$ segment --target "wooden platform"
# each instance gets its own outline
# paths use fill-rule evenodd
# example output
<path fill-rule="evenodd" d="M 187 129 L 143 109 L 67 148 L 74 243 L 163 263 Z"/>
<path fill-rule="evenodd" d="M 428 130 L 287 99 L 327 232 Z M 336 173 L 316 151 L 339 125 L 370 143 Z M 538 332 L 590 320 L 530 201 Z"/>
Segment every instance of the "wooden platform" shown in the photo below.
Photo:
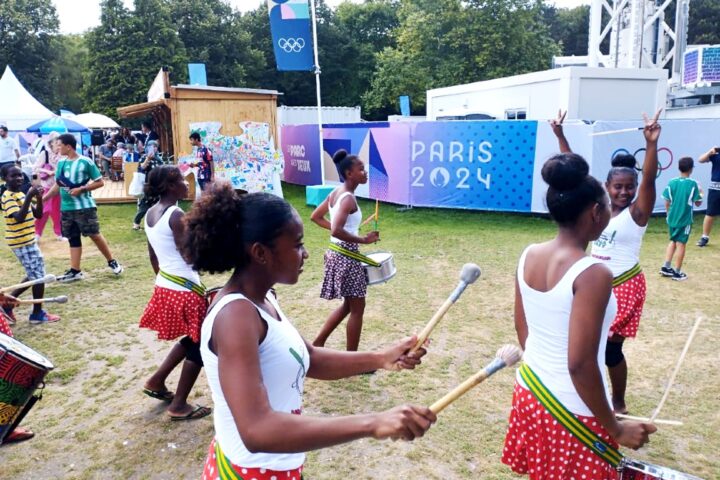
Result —
<path fill-rule="evenodd" d="M 127 189 L 124 181 L 111 181 L 105 178 L 105 183 L 102 188 L 92 191 L 92 195 L 97 204 L 124 203 L 137 203 L 137 198 L 127 195 Z"/>

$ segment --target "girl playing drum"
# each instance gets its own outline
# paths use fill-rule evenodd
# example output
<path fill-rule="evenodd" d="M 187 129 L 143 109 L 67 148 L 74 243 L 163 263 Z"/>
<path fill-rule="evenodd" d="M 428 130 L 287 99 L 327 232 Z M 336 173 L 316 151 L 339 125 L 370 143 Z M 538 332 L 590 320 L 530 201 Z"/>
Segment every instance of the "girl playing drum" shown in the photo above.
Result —
<path fill-rule="evenodd" d="M 304 452 L 336 445 L 365 437 L 412 440 L 423 435 L 437 418 L 427 407 L 403 406 L 379 413 L 321 418 L 302 414 L 302 401 L 305 376 L 323 380 L 341 379 L 378 368 L 393 370 L 411 369 L 418 365 L 425 349 L 419 350 L 417 355 L 408 353 L 417 337 L 407 338 L 377 352 L 342 352 L 314 346 L 305 341 L 285 315 L 270 289 L 277 283 L 296 284 L 308 255 L 303 242 L 303 224 L 296 211 L 284 200 L 268 193 L 256 193 L 240 196 L 227 183 L 214 183 L 195 204 L 187 216 L 187 236 L 183 252 L 196 270 L 217 273 L 232 271 L 231 277 L 211 304 L 202 328 L 201 351 L 215 407 L 214 417 L 215 435 L 207 456 L 203 478 L 241 478 L 262 480 L 300 478 L 305 458 Z"/>
<path fill-rule="evenodd" d="M 187 398 L 203 366 L 199 350 L 200 328 L 206 312 L 205 290 L 198 274 L 182 257 L 177 247 L 182 240 L 185 230 L 183 211 L 177 206 L 177 202 L 187 197 L 188 187 L 179 169 L 175 166 L 167 165 L 154 168 L 149 174 L 145 194 L 160 200 L 148 210 L 145 220 L 145 226 L 151 263 L 157 276 L 153 294 L 140 320 L 140 327 L 158 331 L 158 339 L 169 340 L 184 336 L 173 348 L 157 370 L 145 383 L 144 393 L 154 398 L 169 402 L 167 410 L 171 420 L 187 420 L 201 418 L 212 413 L 209 408 L 200 406 L 194 407 L 187 403 Z M 174 394 L 167 389 L 165 382 L 169 375 L 182 361 L 183 365 L 177 388 Z"/>
<path fill-rule="evenodd" d="M 340 178 L 344 183 L 333 191 L 312 213 L 311 220 L 318 225 L 331 231 L 331 248 L 325 254 L 325 266 L 324 277 L 320 297 L 329 300 L 343 298 L 343 303 L 331 313 L 314 341 L 313 345 L 322 347 L 330 335 L 349 314 L 346 330 L 346 347 L 349 352 L 358 350 L 362 328 L 364 311 L 366 303 L 367 281 L 363 264 L 352 257 L 359 252 L 358 244 L 370 244 L 379 240 L 379 232 L 373 231 L 364 236 L 358 234 L 362 219 L 362 215 L 354 194 L 358 185 L 367 183 L 368 178 L 364 163 L 355 155 L 348 155 L 347 151 L 341 149 L 332 156 Z M 329 213 L 330 222 L 324 216 Z"/>

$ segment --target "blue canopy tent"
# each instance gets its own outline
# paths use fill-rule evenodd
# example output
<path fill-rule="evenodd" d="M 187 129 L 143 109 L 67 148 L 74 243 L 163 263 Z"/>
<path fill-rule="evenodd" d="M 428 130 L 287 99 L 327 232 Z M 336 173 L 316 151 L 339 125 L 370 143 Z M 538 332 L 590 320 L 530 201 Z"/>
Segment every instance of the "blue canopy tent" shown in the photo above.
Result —
<path fill-rule="evenodd" d="M 53 116 L 53 117 L 34 124 L 28 127 L 26 131 L 34 133 L 47 134 L 52 132 L 65 133 L 91 133 L 91 130 L 84 126 L 68 118 L 57 116 Z"/>

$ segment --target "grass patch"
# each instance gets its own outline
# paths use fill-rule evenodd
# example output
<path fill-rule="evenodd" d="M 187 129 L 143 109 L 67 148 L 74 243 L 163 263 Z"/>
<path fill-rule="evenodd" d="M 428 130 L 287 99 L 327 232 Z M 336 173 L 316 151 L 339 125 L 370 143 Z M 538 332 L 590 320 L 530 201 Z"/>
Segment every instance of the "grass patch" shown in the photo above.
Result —
<path fill-rule="evenodd" d="M 83 267 L 89 279 L 69 285 L 53 284 L 47 287 L 47 296 L 69 295 L 69 303 L 47 305 L 47 309 L 64 317 L 59 324 L 32 326 L 25 321 L 30 308 L 20 307 L 15 337 L 48 357 L 57 367 L 47 378 L 44 399 L 35 406 L 22 424 L 35 428 L 38 436 L 30 442 L 0 448 L 1 475 L 16 478 L 199 478 L 213 429 L 211 420 L 170 423 L 161 403 L 141 394 L 143 382 L 168 353 L 172 343 L 159 341 L 152 332 L 137 329 L 137 322 L 151 294 L 154 280 L 143 232 L 131 231 L 134 205 L 100 206 L 101 228 L 118 260 L 126 266 L 126 272 L 116 279 L 95 247 L 85 241 Z M 457 283 L 460 267 L 467 262 L 479 263 L 484 273 L 477 283 L 469 287 L 433 334 L 431 348 L 425 363 L 416 372 L 380 373 L 334 382 L 307 381 L 304 406 L 307 415 L 342 415 L 387 409 L 401 403 L 429 404 L 486 364 L 503 342 L 516 342 L 512 318 L 513 279 L 518 257 L 526 245 L 551 238 L 555 230 L 551 222 L 541 217 L 438 209 L 413 209 L 399 213 L 394 205 L 380 205 L 381 242 L 362 251 L 383 250 L 393 252 L 399 274 L 388 284 L 370 287 L 361 347 L 373 350 L 421 329 Z M 716 478 L 720 468 L 720 417 L 717 413 L 720 386 L 718 376 L 720 329 L 717 285 L 720 280 L 720 258 L 716 242 L 703 249 L 688 245 L 686 282 L 672 282 L 657 275 L 667 241 L 664 219 L 652 219 L 643 244 L 642 261 L 648 281 L 648 296 L 639 336 L 625 347 L 630 369 L 628 404 L 634 415 L 648 415 L 656 406 L 697 314 L 706 316 L 661 417 L 685 421 L 684 427 L 662 427 L 647 447 L 631 456 L 707 478 Z M 499 461 L 512 394 L 513 371 L 500 372 L 444 411 L 437 425 L 422 439 L 411 444 L 364 440 L 308 454 L 307 479 L 423 478 L 436 479 L 518 479 Z M 329 235 L 309 222 L 310 208 L 304 205 L 304 189 L 286 186 L 285 195 L 306 221 L 306 243 L 310 256 L 298 285 L 277 287 L 283 308 L 306 338 L 312 339 L 336 303 L 319 299 L 323 258 Z M 48 237 L 41 242 L 49 273 L 63 273 L 69 262 L 68 245 Z M 7 246 L 0 249 L 3 284 L 11 284 L 22 277 L 21 267 Z M 203 374 L 190 398 L 198 404 L 211 405 L 211 397 Z M 327 346 L 344 347 L 344 326 L 331 336 Z M 227 275 L 205 276 L 202 280 L 210 287 L 222 285 Z M 374 202 L 359 202 L 366 214 L 374 209 Z M 178 371 L 168 380 L 171 388 L 176 385 Z"/>

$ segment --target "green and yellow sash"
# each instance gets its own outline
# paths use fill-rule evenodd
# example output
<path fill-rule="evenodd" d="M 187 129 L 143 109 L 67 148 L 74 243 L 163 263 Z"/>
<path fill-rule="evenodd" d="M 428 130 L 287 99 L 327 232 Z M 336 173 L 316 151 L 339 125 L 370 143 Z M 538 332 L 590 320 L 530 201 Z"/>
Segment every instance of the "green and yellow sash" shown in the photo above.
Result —
<path fill-rule="evenodd" d="M 206 287 L 202 284 L 197 284 L 186 278 L 179 276 L 170 274 L 163 271 L 159 271 L 160 276 L 182 287 L 192 291 L 200 296 L 205 297 L 206 291 Z"/>
<path fill-rule="evenodd" d="M 331 242 L 329 248 L 331 250 L 341 254 L 347 257 L 365 264 L 375 267 L 379 267 L 381 264 L 364 255 L 360 253 L 349 250 L 343 247 L 338 244 Z"/>
<path fill-rule="evenodd" d="M 638 263 L 630 269 L 617 276 L 613 278 L 612 286 L 613 288 L 624 283 L 633 278 L 643 271 Z"/>
<path fill-rule="evenodd" d="M 623 455 L 616 449 L 603 440 L 587 426 L 583 423 L 558 400 L 547 388 L 527 364 L 523 363 L 519 370 L 522 379 L 536 398 L 561 425 L 584 445 L 608 463 L 614 467 L 618 467 L 623 459 Z"/>

